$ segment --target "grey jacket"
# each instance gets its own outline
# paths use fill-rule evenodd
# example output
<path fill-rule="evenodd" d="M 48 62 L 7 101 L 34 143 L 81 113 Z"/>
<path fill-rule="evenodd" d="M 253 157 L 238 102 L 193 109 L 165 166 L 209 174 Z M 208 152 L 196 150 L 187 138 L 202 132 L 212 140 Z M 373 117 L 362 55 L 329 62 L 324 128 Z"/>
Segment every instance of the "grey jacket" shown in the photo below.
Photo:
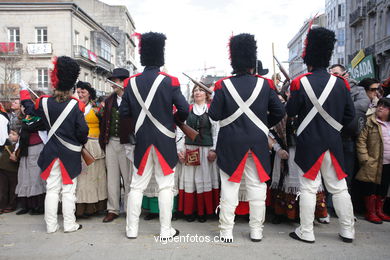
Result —
<path fill-rule="evenodd" d="M 354 104 L 355 110 L 355 116 L 352 122 L 348 125 L 343 128 L 342 133 L 342 138 L 351 138 L 355 139 L 363 128 L 365 124 L 366 120 L 366 116 L 365 115 L 370 104 L 370 100 L 367 95 L 364 87 L 358 86 L 358 82 L 353 79 L 349 79 L 348 81 L 351 87 L 350 92 L 352 100 Z"/>

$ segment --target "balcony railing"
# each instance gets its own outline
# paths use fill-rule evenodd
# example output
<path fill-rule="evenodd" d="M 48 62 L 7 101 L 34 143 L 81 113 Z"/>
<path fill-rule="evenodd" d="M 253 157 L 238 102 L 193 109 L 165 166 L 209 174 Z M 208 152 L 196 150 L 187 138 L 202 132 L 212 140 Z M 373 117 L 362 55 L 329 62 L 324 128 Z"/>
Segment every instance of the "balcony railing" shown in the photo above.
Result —
<path fill-rule="evenodd" d="M 52 43 L 28 43 L 27 46 L 27 53 L 31 56 L 50 55 L 52 54 Z"/>
<path fill-rule="evenodd" d="M 352 26 L 356 25 L 358 22 L 364 19 L 365 19 L 366 15 L 366 8 L 365 6 L 363 7 L 359 7 L 349 15 L 349 25 Z"/>
<path fill-rule="evenodd" d="M 386 53 L 390 52 L 390 36 L 388 36 L 384 38 L 376 43 L 376 53 L 383 53 L 388 52 Z"/>
<path fill-rule="evenodd" d="M 101 56 L 99 54 L 97 61 L 97 67 L 98 67 L 104 70 L 109 72 L 113 70 L 114 69 L 114 65 Z"/>
<path fill-rule="evenodd" d="M 374 14 L 376 12 L 376 8 L 377 2 L 376 0 L 369 0 L 367 3 L 367 12 L 370 16 L 370 14 Z"/>
<path fill-rule="evenodd" d="M 23 46 L 21 43 L 7 42 L 0 42 L 0 56 L 18 56 L 23 54 Z"/>
<path fill-rule="evenodd" d="M 91 65 L 96 65 L 97 59 L 97 55 L 93 52 L 89 50 L 83 46 L 78 45 L 74 45 L 74 58 L 79 59 Z"/>

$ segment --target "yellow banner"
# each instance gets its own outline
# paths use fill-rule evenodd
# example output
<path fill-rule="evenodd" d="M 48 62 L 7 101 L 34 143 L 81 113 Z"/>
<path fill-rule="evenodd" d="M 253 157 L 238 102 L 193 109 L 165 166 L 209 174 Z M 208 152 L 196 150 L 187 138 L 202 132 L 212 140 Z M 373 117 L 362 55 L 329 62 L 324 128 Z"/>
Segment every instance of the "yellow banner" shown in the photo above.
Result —
<path fill-rule="evenodd" d="M 362 50 L 360 50 L 356 56 L 355 56 L 351 62 L 352 69 L 353 68 L 355 68 L 365 57 L 364 51 Z"/>

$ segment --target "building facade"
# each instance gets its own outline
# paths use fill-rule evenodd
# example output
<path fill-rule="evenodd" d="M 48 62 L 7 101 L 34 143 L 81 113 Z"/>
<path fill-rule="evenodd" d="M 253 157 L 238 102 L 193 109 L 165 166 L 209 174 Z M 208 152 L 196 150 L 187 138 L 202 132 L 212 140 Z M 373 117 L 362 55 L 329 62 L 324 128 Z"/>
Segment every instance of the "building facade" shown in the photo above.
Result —
<path fill-rule="evenodd" d="M 346 27 L 346 0 L 325 0 L 325 6 L 326 28 L 327 28 L 335 32 L 337 41 L 335 45 L 334 51 L 331 59 L 330 64 L 340 64 L 345 65 L 346 60 L 345 57 L 345 47 L 346 41 L 345 43 Z"/>
<path fill-rule="evenodd" d="M 10 2 L 0 1 L 0 74 L 1 94 L 3 99 L 12 96 L 12 92 L 17 93 L 17 83 L 22 79 L 29 84 L 35 90 L 39 90 L 48 93 L 51 89 L 49 77 L 49 70 L 52 66 L 52 57 L 66 55 L 74 58 L 79 62 L 81 69 L 79 80 L 90 82 L 97 90 L 99 94 L 108 94 L 111 90 L 109 84 L 105 83 L 105 78 L 115 66 L 117 52 L 115 52 L 120 43 L 112 35 L 76 4 L 63 1 L 26 1 Z"/>
<path fill-rule="evenodd" d="M 359 80 L 365 77 L 374 77 L 380 80 L 390 77 L 390 0 L 348 0 L 346 7 L 347 11 L 346 58 L 352 77 Z"/>
<path fill-rule="evenodd" d="M 304 43 L 308 29 L 309 24 L 312 19 L 308 19 L 293 38 L 288 44 L 287 46 L 289 50 L 289 74 L 290 78 L 294 78 L 302 74 L 307 72 L 306 66 L 303 62 L 303 60 L 301 57 L 304 47 Z M 320 26 L 325 27 L 326 23 L 326 18 L 324 14 L 322 14 L 317 16 L 313 22 L 313 26 Z"/>
<path fill-rule="evenodd" d="M 135 24 L 126 6 L 121 6 L 109 5 L 97 0 L 72 0 L 91 16 L 96 21 L 100 24 L 120 43 L 116 50 L 116 60 L 115 62 L 116 66 L 128 69 L 131 75 L 136 73 L 137 69 L 135 58 L 136 45 L 134 41 L 134 37 L 130 36 L 135 32 Z"/>

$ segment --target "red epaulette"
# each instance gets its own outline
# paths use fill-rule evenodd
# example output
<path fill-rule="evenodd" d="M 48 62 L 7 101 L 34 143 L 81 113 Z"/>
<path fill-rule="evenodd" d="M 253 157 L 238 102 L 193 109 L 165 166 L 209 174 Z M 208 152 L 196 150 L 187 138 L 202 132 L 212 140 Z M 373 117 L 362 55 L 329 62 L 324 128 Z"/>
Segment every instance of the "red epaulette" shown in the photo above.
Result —
<path fill-rule="evenodd" d="M 268 83 L 271 89 L 276 90 L 276 88 L 274 84 L 273 80 L 270 79 L 257 74 L 255 76 L 259 78 L 261 78 L 265 80 L 267 80 Z"/>
<path fill-rule="evenodd" d="M 223 78 L 217 81 L 214 85 L 215 85 L 214 90 L 215 91 L 221 89 L 222 89 L 222 81 L 229 78 L 233 77 L 234 76 L 229 76 L 224 78 Z"/>
<path fill-rule="evenodd" d="M 350 90 L 350 85 L 348 81 L 343 77 L 339 75 L 332 74 L 332 75 L 337 77 L 343 80 L 345 84 L 347 89 L 348 89 L 349 92 Z"/>
<path fill-rule="evenodd" d="M 137 73 L 139 74 L 135 74 L 131 76 L 128 78 L 124 79 L 123 84 L 123 85 L 125 89 L 127 87 L 129 82 L 131 78 L 136 77 L 142 74 L 143 73 Z"/>
<path fill-rule="evenodd" d="M 85 111 L 85 104 L 78 99 L 74 97 L 71 98 L 77 101 L 78 101 L 78 105 L 80 110 L 84 113 Z"/>
<path fill-rule="evenodd" d="M 48 98 L 52 96 L 50 95 L 44 95 L 40 96 L 37 100 L 36 98 L 35 105 L 35 106 L 36 111 L 39 107 L 40 102 L 42 98 Z"/>
<path fill-rule="evenodd" d="M 290 85 L 290 90 L 292 91 L 296 91 L 300 89 L 300 82 L 301 78 L 303 78 L 305 76 L 313 74 L 309 72 L 310 73 L 306 73 L 298 76 L 294 79 L 292 81 Z"/>
<path fill-rule="evenodd" d="M 172 76 L 164 72 L 159 72 L 159 74 L 166 76 L 170 78 L 171 78 L 171 82 L 172 86 L 176 87 L 180 87 L 180 83 L 177 77 Z"/>

